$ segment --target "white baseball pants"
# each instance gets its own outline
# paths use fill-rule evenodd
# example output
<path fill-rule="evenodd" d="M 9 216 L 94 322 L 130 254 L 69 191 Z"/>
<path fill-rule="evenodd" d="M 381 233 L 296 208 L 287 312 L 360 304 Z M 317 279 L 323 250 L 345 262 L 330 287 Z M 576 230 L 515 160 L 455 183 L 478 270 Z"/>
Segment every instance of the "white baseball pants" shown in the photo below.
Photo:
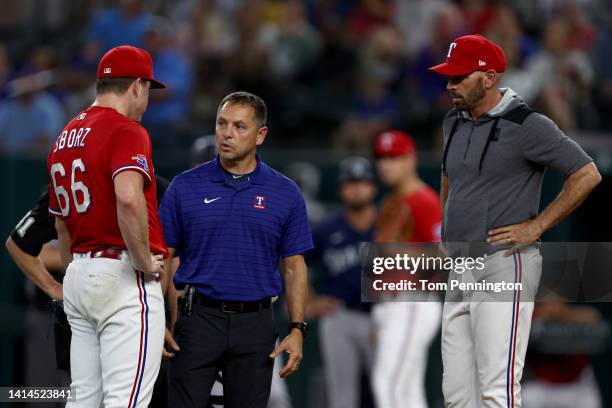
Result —
<path fill-rule="evenodd" d="M 486 257 L 484 277 L 499 281 L 501 276 L 506 282 L 520 282 L 524 284 L 522 293 L 517 292 L 499 296 L 510 300 L 498 301 L 493 295 L 488 299 L 475 300 L 468 295 L 467 301 L 445 302 L 442 325 L 442 356 L 444 369 L 443 380 L 443 390 L 446 408 L 521 408 L 520 382 L 522 375 L 530 330 L 534 296 L 541 273 L 542 258 L 537 247 L 523 248 L 519 253 L 506 257 L 503 250 Z M 475 299 L 483 294 L 475 294 Z"/>
<path fill-rule="evenodd" d="M 377 407 L 386 408 L 426 408 L 425 378 L 430 344 L 438 332 L 441 318 L 441 303 L 433 300 L 428 302 L 421 302 L 413 301 L 409 302 L 389 301 L 374 305 L 372 313 L 374 328 L 376 335 L 376 345 L 372 379 L 373 389 Z"/>
<path fill-rule="evenodd" d="M 72 390 L 77 400 L 66 405 L 70 408 L 98 407 L 102 401 L 104 408 L 147 407 L 151 399 L 153 388 L 160 366 L 165 327 L 164 304 L 160 284 L 150 277 L 132 268 L 127 253 L 123 252 L 120 260 L 104 258 L 90 258 L 88 254 L 75 254 L 66 272 L 64 283 L 64 300 L 65 310 L 72 330 L 71 357 Z"/>

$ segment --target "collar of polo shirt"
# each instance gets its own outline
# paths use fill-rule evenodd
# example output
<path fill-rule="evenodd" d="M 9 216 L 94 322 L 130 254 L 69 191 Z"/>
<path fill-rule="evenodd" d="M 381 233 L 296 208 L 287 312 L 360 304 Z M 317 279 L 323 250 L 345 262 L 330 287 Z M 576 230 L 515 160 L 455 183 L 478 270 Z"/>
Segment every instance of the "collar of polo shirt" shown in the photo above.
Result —
<path fill-rule="evenodd" d="M 258 153 L 256 156 L 257 164 L 255 169 L 250 175 L 252 184 L 264 184 L 267 176 L 265 170 L 261 165 L 261 158 Z M 210 181 L 215 182 L 225 182 L 225 171 L 221 165 L 219 155 L 214 159 L 215 163 L 215 169 L 214 173 L 210 176 Z"/>

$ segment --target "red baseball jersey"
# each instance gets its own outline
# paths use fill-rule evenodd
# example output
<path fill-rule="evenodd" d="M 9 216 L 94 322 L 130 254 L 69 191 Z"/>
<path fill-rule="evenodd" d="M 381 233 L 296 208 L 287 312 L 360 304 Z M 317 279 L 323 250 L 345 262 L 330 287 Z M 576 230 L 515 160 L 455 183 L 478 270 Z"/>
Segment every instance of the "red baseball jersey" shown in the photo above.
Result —
<path fill-rule="evenodd" d="M 437 193 L 429 186 L 425 186 L 421 190 L 401 196 L 395 195 L 387 198 L 381 206 L 377 228 L 377 242 L 412 242 L 417 243 L 440 242 L 440 229 L 442 220 L 440 199 Z"/>
<path fill-rule="evenodd" d="M 439 196 L 432 188 L 426 186 L 417 192 L 402 196 L 403 201 L 410 209 L 411 214 L 414 221 L 414 227 L 411 235 L 405 237 L 405 241 L 412 242 L 440 242 L 441 232 L 442 211 Z"/>
<path fill-rule="evenodd" d="M 150 139 L 145 129 L 138 123 L 122 115 L 112 108 L 92 106 L 79 114 L 66 126 L 52 147 L 48 157 L 48 167 L 50 178 L 50 199 L 49 212 L 64 219 L 71 237 L 71 250 L 74 254 L 111 247 L 118 247 L 126 249 L 118 224 L 114 186 L 114 177 L 124 171 L 136 171 L 143 175 L 145 183 L 144 192 L 147 204 L 150 249 L 152 253 L 167 253 L 157 212 L 156 187 L 153 167 L 151 158 L 152 150 Z"/>
<path fill-rule="evenodd" d="M 428 185 L 418 191 L 403 195 L 392 195 L 383 202 L 380 210 L 376 230 L 376 242 L 396 242 L 427 243 L 440 241 L 440 230 L 442 217 L 441 212 L 441 206 L 438 194 Z M 383 276 L 384 281 L 388 283 L 406 280 L 416 281 L 424 278 L 423 273 L 412 275 L 402 270 L 387 270 Z"/>

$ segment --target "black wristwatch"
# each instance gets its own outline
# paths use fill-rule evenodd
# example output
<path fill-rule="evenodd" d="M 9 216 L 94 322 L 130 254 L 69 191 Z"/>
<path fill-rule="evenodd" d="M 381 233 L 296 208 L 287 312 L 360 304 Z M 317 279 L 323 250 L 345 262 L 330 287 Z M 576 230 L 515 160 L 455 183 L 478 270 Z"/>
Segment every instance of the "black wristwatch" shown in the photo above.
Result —
<path fill-rule="evenodd" d="M 308 324 L 305 322 L 292 322 L 290 323 L 289 324 L 289 331 L 290 333 L 292 329 L 296 328 L 300 330 L 304 339 L 307 335 L 308 329 Z"/>

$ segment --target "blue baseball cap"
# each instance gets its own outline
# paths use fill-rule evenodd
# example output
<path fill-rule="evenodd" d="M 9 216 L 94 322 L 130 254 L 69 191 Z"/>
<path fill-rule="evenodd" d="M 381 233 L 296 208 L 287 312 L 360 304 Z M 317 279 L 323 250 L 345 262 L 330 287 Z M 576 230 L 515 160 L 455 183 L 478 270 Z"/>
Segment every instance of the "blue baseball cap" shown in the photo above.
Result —
<path fill-rule="evenodd" d="M 338 183 L 343 183 L 349 181 L 374 181 L 374 175 L 370 161 L 363 157 L 358 157 L 356 156 L 347 158 L 341 161 L 339 165 Z"/>

